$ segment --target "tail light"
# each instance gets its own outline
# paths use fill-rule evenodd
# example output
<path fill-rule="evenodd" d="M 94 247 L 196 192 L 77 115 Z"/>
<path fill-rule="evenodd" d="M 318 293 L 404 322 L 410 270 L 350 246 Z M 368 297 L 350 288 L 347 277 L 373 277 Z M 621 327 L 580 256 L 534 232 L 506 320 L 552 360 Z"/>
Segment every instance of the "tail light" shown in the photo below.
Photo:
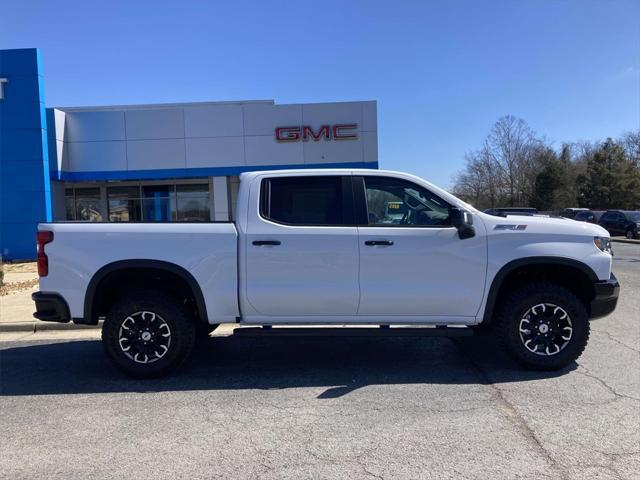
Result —
<path fill-rule="evenodd" d="M 48 258 L 45 252 L 45 245 L 53 241 L 54 235 L 52 231 L 37 231 L 37 260 L 38 274 L 40 277 L 44 277 L 48 275 Z"/>

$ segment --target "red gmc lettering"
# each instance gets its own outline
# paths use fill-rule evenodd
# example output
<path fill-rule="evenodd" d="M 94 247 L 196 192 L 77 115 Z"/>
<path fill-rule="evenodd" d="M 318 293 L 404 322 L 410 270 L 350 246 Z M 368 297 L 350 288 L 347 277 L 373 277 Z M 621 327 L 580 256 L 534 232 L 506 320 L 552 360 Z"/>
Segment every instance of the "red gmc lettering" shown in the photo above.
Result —
<path fill-rule="evenodd" d="M 302 126 L 302 137 L 303 141 L 307 141 L 310 135 L 314 141 L 318 141 L 324 136 L 326 140 L 331 140 L 331 131 L 329 125 L 322 125 L 316 134 L 310 126 Z"/>
<path fill-rule="evenodd" d="M 318 141 L 323 138 L 326 140 L 344 140 L 357 139 L 357 124 L 345 124 L 325 125 L 320 126 L 318 130 L 314 130 L 311 126 L 307 125 L 301 126 L 288 126 L 275 128 L 275 137 L 278 142 L 293 142 L 301 140 L 306 141 L 313 138 L 313 141 Z"/>
<path fill-rule="evenodd" d="M 275 130 L 275 135 L 277 140 L 286 142 L 287 141 L 296 141 L 300 139 L 300 127 L 277 127 Z"/>
<path fill-rule="evenodd" d="M 357 128 L 357 124 L 337 124 L 333 126 L 333 138 L 337 140 L 352 139 L 358 138 L 356 133 L 344 133 L 340 131 L 347 130 L 354 130 Z"/>

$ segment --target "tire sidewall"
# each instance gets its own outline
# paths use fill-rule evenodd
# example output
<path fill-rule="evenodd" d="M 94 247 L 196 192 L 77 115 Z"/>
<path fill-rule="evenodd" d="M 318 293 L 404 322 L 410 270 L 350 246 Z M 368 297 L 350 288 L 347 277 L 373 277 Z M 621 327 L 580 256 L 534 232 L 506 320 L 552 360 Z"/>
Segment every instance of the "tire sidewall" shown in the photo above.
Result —
<path fill-rule="evenodd" d="M 589 321 L 585 307 L 572 293 L 562 288 L 549 285 L 526 288 L 517 293 L 504 312 L 502 329 L 503 341 L 508 351 L 520 362 L 531 368 L 544 369 L 557 369 L 569 364 L 579 357 L 586 345 L 589 335 Z M 573 329 L 571 340 L 559 353 L 549 356 L 538 355 L 528 350 L 522 342 L 519 331 L 520 321 L 530 308 L 541 303 L 549 303 L 554 304 L 564 309 L 570 317 Z"/>
<path fill-rule="evenodd" d="M 193 347 L 195 336 L 195 328 L 194 323 L 178 303 L 157 294 L 146 293 L 133 294 L 117 302 L 109 312 L 103 326 L 102 334 L 103 344 L 107 353 L 119 369 L 132 376 L 140 378 L 161 376 L 176 368 L 187 356 Z M 169 349 L 163 357 L 153 363 L 141 364 L 130 359 L 121 349 L 119 343 L 119 332 L 122 322 L 130 315 L 139 311 L 149 311 L 161 316 L 168 325 L 171 333 L 171 341 Z"/>

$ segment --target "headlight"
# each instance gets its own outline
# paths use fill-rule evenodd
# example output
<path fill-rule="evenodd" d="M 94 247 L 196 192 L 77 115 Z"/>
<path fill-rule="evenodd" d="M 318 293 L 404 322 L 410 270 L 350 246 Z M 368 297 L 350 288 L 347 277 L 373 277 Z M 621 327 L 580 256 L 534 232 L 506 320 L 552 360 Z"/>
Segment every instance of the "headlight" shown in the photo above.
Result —
<path fill-rule="evenodd" d="M 611 243 L 610 238 L 606 237 L 594 237 L 594 243 L 598 249 L 602 251 L 607 253 L 611 253 Z"/>

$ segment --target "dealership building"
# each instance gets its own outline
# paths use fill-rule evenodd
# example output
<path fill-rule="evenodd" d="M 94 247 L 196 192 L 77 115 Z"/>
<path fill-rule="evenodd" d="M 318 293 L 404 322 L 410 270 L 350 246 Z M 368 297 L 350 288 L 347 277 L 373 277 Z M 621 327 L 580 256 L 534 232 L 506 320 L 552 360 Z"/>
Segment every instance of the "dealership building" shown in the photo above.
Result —
<path fill-rule="evenodd" d="M 294 168 L 378 168 L 376 101 L 302 104 L 281 104 L 268 100 L 84 107 L 46 107 L 40 52 L 36 49 L 0 50 L 0 250 L 3 260 L 35 259 L 35 230 L 40 221 L 125 221 L 134 222 L 221 221 L 233 219 L 239 174 L 246 171 Z"/>

